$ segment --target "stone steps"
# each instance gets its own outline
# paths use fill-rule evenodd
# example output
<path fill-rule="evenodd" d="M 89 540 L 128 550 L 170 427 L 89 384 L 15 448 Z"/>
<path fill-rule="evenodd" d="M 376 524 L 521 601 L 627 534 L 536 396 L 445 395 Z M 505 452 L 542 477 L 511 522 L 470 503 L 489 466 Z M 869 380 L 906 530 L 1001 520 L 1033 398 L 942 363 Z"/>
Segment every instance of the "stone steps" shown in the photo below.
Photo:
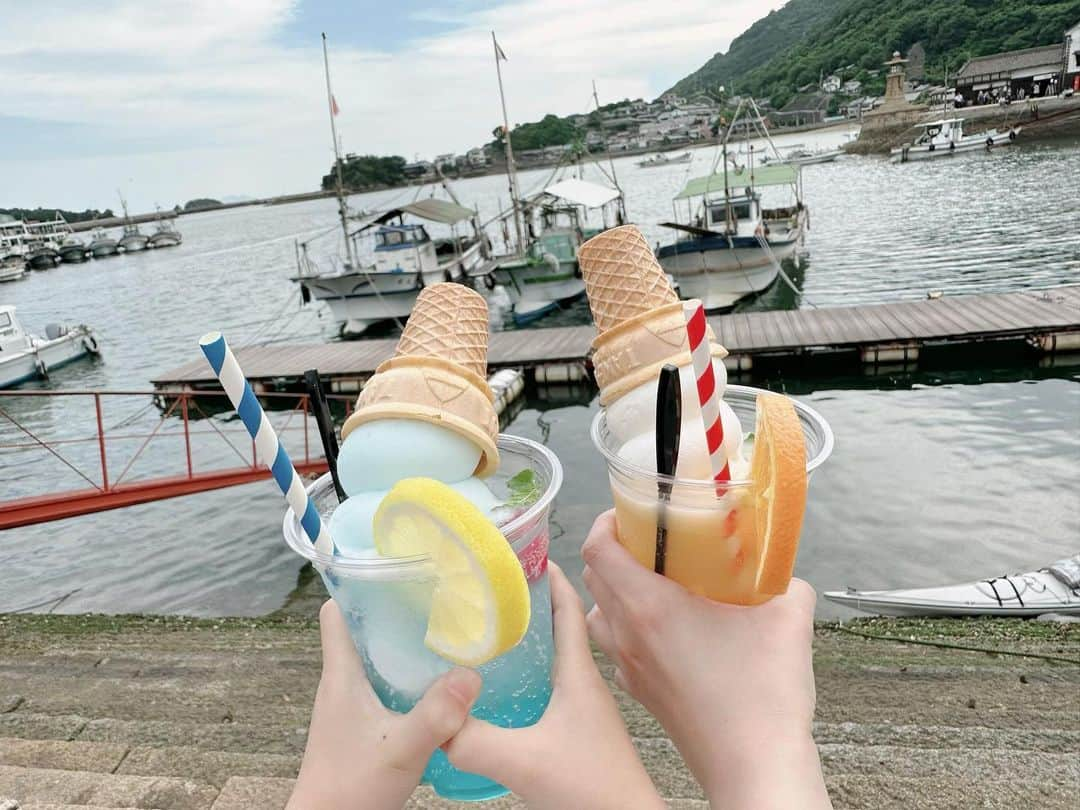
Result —
<path fill-rule="evenodd" d="M 290 792 L 306 739 L 308 718 L 321 663 L 317 629 L 311 621 L 269 626 L 226 619 L 219 626 L 171 620 L 88 617 L 0 617 L 0 800 L 15 798 L 24 810 L 66 810 L 115 807 L 175 810 L 281 810 Z M 867 640 L 833 632 L 820 633 L 815 649 L 819 712 L 814 728 L 828 784 L 837 807 L 996 807 L 1033 803 L 1041 810 L 1074 807 L 1080 787 L 1080 666 Z M 616 689 L 616 699 L 644 762 L 672 810 L 705 810 L 702 793 L 659 724 L 633 700 Z M 975 641 L 1078 657 L 1076 636 L 1062 633 L 1059 640 L 1006 643 L 981 637 Z M 409 808 L 458 808 L 421 787 L 410 802 Z M 487 805 L 492 810 L 523 807 L 510 796 Z M 69 634 L 73 622 L 85 622 L 92 630 Z M 598 655 L 601 670 L 610 678 L 614 667 Z M 10 626 L 30 628 L 13 635 Z"/>

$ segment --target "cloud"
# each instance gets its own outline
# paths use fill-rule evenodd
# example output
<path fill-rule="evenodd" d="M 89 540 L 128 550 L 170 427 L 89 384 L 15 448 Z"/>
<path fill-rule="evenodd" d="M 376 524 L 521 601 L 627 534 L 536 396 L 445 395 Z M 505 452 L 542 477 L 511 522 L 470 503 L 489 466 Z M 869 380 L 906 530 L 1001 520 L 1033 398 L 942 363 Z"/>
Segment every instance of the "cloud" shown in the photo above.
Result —
<path fill-rule="evenodd" d="M 5 24 L 0 31 L 0 75 L 4 76 L 3 111 L 23 123 L 6 137 L 19 160 L 0 160 L 7 179 L 0 204 L 60 204 L 81 207 L 108 203 L 115 183 L 99 190 L 102 176 L 138 174 L 131 192 L 134 206 L 207 194 L 269 194 L 313 188 L 332 161 L 319 39 L 300 44 L 284 35 L 306 12 L 300 0 L 189 0 L 183 3 L 153 3 L 113 0 L 106 4 L 63 1 L 5 11 Z M 407 31 L 375 48 L 352 44 L 347 30 L 335 32 L 334 19 L 310 20 L 330 31 L 334 91 L 340 105 L 339 131 L 348 152 L 423 155 L 462 150 L 485 141 L 501 119 L 490 37 L 493 28 L 510 60 L 503 65 L 511 123 L 534 120 L 551 111 L 560 114 L 586 111 L 594 78 L 603 102 L 628 97 L 653 97 L 710 57 L 757 18 L 782 2 L 762 4 L 744 0 L 684 0 L 675 15 L 669 5 L 649 0 L 520 0 L 486 8 L 438 5 L 409 12 L 422 30 L 432 31 L 431 22 L 450 21 L 440 33 L 409 40 Z M 58 133 L 71 133 L 70 149 L 58 148 Z M 51 136 L 34 138 L 33 121 Z M 163 144 L 154 164 L 153 144 Z M 94 137 L 79 137 L 80 125 Z"/>

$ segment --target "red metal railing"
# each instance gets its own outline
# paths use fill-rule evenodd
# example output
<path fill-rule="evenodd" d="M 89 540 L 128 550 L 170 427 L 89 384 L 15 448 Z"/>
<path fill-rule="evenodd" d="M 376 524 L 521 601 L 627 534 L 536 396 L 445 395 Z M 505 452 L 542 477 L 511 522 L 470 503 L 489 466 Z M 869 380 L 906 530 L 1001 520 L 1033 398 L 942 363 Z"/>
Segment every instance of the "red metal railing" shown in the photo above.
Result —
<path fill-rule="evenodd" d="M 254 442 L 239 423 L 222 391 L 45 391 L 0 391 L 0 529 L 39 523 L 247 483 L 271 476 L 269 470 L 258 462 Z M 310 436 L 315 427 L 307 394 L 267 393 L 258 395 L 272 420 L 276 418 L 275 428 L 300 474 L 323 473 L 328 465 L 321 454 L 313 457 Z M 108 428 L 104 403 L 122 398 L 140 398 L 143 407 Z M 167 457 L 146 452 L 152 445 L 183 438 L 184 471 L 166 473 L 171 461 L 176 461 L 175 446 Z M 57 475 L 42 468 L 41 460 L 57 462 L 89 486 L 77 489 L 58 487 Z M 77 398 L 89 399 L 93 405 L 93 428 L 75 436 L 79 415 L 87 413 Z M 135 479 L 131 472 L 142 459 L 155 468 L 148 475 Z M 345 415 L 351 410 L 353 396 L 328 395 L 328 400 L 342 402 Z M 138 422 L 149 428 L 147 413 L 159 408 L 157 423 L 147 432 L 138 430 Z M 137 445 L 120 468 L 116 458 L 131 442 Z M 41 414 L 40 400 L 57 404 L 56 413 Z M 297 432 L 303 435 L 302 451 L 288 444 Z M 209 461 L 196 462 L 198 451 L 213 456 Z M 203 407 L 208 401 L 215 401 L 216 414 Z M 19 400 L 28 400 L 33 407 L 18 409 Z M 243 464 L 225 464 L 235 454 Z M 223 427 L 218 414 L 230 420 Z"/>

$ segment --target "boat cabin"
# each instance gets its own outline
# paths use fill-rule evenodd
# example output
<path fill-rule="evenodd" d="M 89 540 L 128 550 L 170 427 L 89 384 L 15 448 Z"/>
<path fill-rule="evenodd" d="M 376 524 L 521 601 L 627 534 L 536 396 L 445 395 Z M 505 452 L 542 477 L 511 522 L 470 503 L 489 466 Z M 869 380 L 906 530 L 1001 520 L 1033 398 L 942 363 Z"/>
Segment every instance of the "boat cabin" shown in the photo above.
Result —
<path fill-rule="evenodd" d="M 739 236 L 754 237 L 762 225 L 762 214 L 759 194 L 748 190 L 740 194 L 733 194 L 725 198 L 721 196 L 713 197 L 705 197 L 694 224 L 699 228 L 734 237 Z"/>
<path fill-rule="evenodd" d="M 438 262 L 435 247 L 424 225 L 399 223 L 392 225 L 381 225 L 375 233 L 375 264 L 377 272 L 397 273 L 412 272 L 430 272 L 438 270 Z"/>
<path fill-rule="evenodd" d="M 30 337 L 26 334 L 16 318 L 14 306 L 0 306 L 0 360 L 7 355 L 24 352 L 32 348 Z"/>
<path fill-rule="evenodd" d="M 946 147 L 951 143 L 957 143 L 964 138 L 963 129 L 963 119 L 959 118 L 944 119 L 920 124 L 921 132 L 913 141 L 913 145 L 936 146 L 942 146 Z"/>

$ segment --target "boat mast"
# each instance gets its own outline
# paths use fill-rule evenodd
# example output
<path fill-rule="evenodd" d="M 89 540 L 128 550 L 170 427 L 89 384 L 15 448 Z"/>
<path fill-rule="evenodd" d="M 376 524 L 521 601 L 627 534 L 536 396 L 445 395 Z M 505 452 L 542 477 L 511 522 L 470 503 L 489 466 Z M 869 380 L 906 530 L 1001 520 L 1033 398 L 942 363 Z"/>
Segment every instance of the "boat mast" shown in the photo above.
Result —
<path fill-rule="evenodd" d="M 354 255 L 354 247 L 348 231 L 348 221 L 346 199 L 344 192 L 342 172 L 342 161 L 335 123 L 335 104 L 332 92 L 328 60 L 327 39 L 324 31 L 322 37 L 325 76 L 326 80 L 328 110 L 334 148 L 336 175 L 336 195 L 339 206 L 339 215 L 350 269 L 355 270 L 359 268 Z"/>
<path fill-rule="evenodd" d="M 604 133 L 604 147 L 606 155 L 608 159 L 611 173 L 611 179 L 616 188 L 619 192 L 618 213 L 620 225 L 626 222 L 625 200 L 618 182 L 612 156 L 610 150 L 606 133 Z M 594 102 L 598 112 L 600 107 L 595 79 L 592 79 L 592 85 Z"/>
<path fill-rule="evenodd" d="M 505 58 L 496 40 L 494 31 L 491 31 L 492 36 L 502 111 L 504 120 L 504 141 L 507 163 L 507 172 L 509 181 L 516 239 L 516 248 L 518 253 L 524 253 L 524 244 L 522 226 L 520 215 L 520 197 L 518 192 L 516 174 L 505 97 L 501 75 L 500 59 Z"/>

